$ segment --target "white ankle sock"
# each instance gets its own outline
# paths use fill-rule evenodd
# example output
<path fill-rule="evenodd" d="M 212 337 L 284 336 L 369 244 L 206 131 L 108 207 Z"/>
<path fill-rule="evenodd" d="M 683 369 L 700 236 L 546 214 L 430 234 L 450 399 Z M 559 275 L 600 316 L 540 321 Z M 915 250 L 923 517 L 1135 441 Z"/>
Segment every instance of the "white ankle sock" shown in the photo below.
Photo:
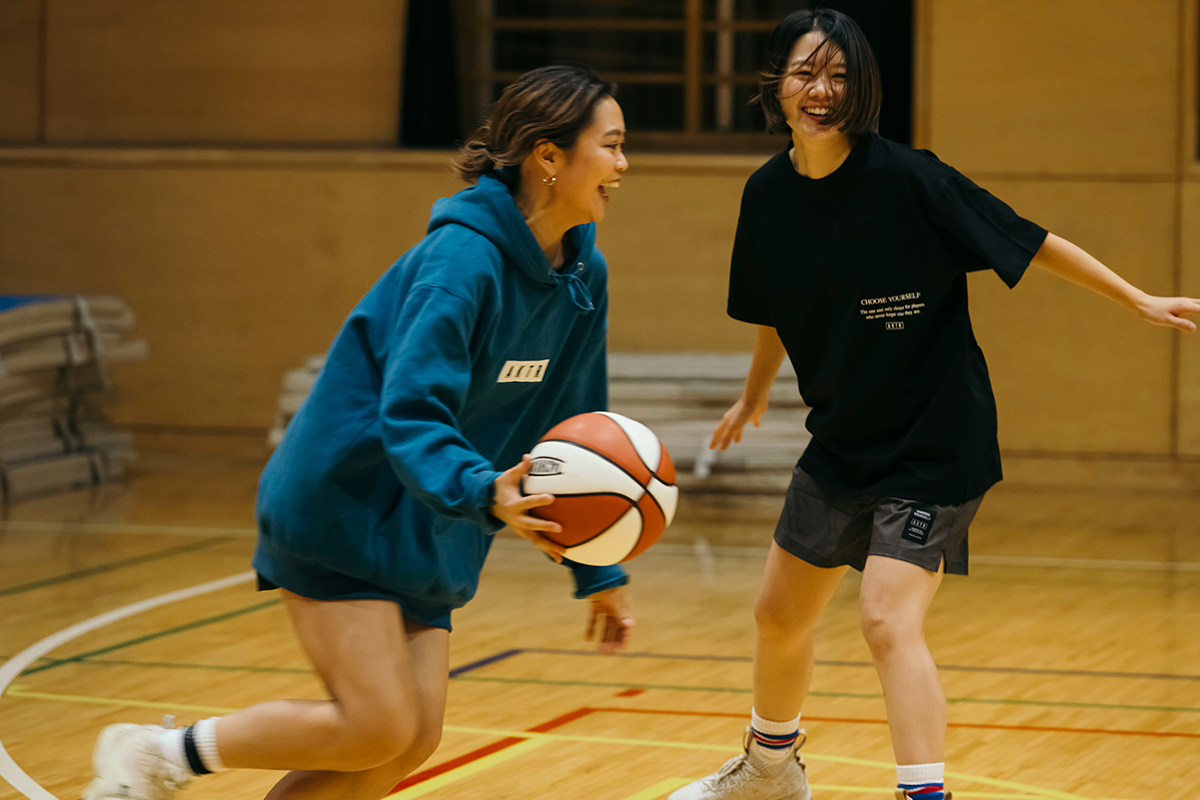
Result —
<path fill-rule="evenodd" d="M 173 765 L 191 775 L 196 775 L 222 771 L 226 769 L 217 750 L 215 732 L 218 717 L 212 717 L 198 722 L 187 728 L 168 728 L 160 733 L 159 744 L 163 757 Z M 202 768 L 199 772 L 188 756 L 188 747 L 185 741 L 190 730 L 195 755 L 199 758 Z"/>
<path fill-rule="evenodd" d="M 204 766 L 211 772 L 218 772 L 226 769 L 217 749 L 216 734 L 216 727 L 219 717 L 212 717 L 195 723 L 193 727 L 194 742 Z"/>
<path fill-rule="evenodd" d="M 773 721 L 762 718 L 752 708 L 752 736 L 749 752 L 759 759 L 770 762 L 782 761 L 788 756 L 797 737 L 800 716 L 788 721 Z"/>
<path fill-rule="evenodd" d="M 916 796 L 933 800 L 944 800 L 944 762 L 923 764 L 911 765 L 897 765 L 896 769 L 897 773 L 898 788 Z"/>

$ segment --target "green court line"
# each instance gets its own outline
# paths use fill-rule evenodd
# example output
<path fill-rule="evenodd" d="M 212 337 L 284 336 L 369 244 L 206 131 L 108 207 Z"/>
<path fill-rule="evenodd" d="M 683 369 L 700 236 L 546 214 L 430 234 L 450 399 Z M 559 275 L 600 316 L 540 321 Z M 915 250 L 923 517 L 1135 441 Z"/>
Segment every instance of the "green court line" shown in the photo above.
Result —
<path fill-rule="evenodd" d="M 220 543 L 232 541 L 235 537 L 224 537 L 217 539 L 213 539 L 181 545 L 132 558 L 100 565 L 53 577 L 11 587 L 0 589 L 0 598 L 64 583 L 158 560 L 192 552 L 210 547 Z"/>
<path fill-rule="evenodd" d="M 94 665 L 108 665 L 150 667 L 163 669 L 204 670 L 274 674 L 302 674 L 306 675 L 315 674 L 312 669 L 302 668 L 269 667 L 236 665 L 204 664 L 176 662 L 148 662 L 89 658 L 86 663 Z"/>
<path fill-rule="evenodd" d="M 280 599 L 273 599 L 233 611 L 178 626 L 63 659 L 56 659 L 44 665 L 25 670 L 21 675 L 29 675 L 67 664 L 82 662 L 92 657 L 161 638 L 178 633 L 190 631 L 205 626 L 237 617 L 279 604 Z"/>
<path fill-rule="evenodd" d="M 263 667 L 240 665 L 221 665 L 178 662 L 153 662 L 95 659 L 91 656 L 242 615 L 264 608 L 279 601 L 270 601 L 233 612 L 199 621 L 100 650 L 66 659 L 57 660 L 22 673 L 27 675 L 65 664 L 85 661 L 90 664 L 144 667 L 160 669 L 201 670 L 271 674 L 313 674 L 312 670 L 303 668 Z M 740 687 L 693 686 L 628 682 L 612 682 L 471 676 L 456 676 L 451 680 L 460 681 L 523 685 L 660 690 L 693 692 L 751 694 L 753 689 Z M 1200 708 L 1184 707 L 989 698 L 946 697 L 947 704 L 978 704 L 1095 709 L 1117 711 L 1144 711 L 1178 713 L 1200 713 Z M 884 695 L 876 693 L 862 693 L 810 691 L 808 696 L 839 699 L 882 700 Z"/>

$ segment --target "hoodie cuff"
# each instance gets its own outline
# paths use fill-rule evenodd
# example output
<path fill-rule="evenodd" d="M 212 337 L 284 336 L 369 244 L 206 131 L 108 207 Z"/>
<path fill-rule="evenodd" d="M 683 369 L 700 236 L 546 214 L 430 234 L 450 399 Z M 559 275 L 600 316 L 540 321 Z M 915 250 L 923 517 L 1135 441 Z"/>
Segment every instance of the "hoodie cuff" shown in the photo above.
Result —
<path fill-rule="evenodd" d="M 603 590 L 625 585 L 629 582 L 629 577 L 622 567 L 618 565 L 602 566 L 595 566 L 580 564 L 564 558 L 562 563 L 571 568 L 576 585 L 575 599 L 584 599 Z"/>
<path fill-rule="evenodd" d="M 488 534 L 494 534 L 505 526 L 504 522 L 491 514 L 490 510 L 494 502 L 495 481 L 502 473 L 492 470 L 484 470 L 477 474 L 476 478 L 478 482 L 471 492 L 468 503 L 477 511 L 473 515 L 474 521 L 482 527 Z"/>

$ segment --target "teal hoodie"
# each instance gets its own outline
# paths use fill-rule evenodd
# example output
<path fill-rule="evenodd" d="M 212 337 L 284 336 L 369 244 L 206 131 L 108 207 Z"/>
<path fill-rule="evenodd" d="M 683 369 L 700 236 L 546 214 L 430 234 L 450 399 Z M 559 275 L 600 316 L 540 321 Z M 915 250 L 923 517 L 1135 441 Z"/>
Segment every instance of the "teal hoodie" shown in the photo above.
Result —
<path fill-rule="evenodd" d="M 595 225 L 578 226 L 567 233 L 569 262 L 559 271 L 553 270 L 517 207 L 505 181 L 489 173 L 475 186 L 435 202 L 425 238 L 393 264 L 350 314 L 330 347 L 324 368 L 264 470 L 258 492 L 259 538 L 253 564 L 262 578 L 299 594 L 325 600 L 351 596 L 396 599 L 414 621 L 449 629 L 449 611 L 472 599 L 493 535 L 503 524 L 489 513 L 493 480 L 530 450 L 544 432 L 568 416 L 606 408 L 607 265 L 595 243 Z M 622 568 L 569 564 L 580 598 L 627 581 Z"/>

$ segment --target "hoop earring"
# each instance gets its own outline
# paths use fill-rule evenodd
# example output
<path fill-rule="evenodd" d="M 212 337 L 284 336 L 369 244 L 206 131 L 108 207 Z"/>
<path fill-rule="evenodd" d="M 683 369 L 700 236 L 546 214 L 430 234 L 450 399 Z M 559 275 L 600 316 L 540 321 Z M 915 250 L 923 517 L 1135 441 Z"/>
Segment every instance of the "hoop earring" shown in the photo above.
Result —
<path fill-rule="evenodd" d="M 556 176 L 547 176 L 542 179 L 542 182 L 547 186 L 551 186 L 555 184 L 557 179 Z"/>

